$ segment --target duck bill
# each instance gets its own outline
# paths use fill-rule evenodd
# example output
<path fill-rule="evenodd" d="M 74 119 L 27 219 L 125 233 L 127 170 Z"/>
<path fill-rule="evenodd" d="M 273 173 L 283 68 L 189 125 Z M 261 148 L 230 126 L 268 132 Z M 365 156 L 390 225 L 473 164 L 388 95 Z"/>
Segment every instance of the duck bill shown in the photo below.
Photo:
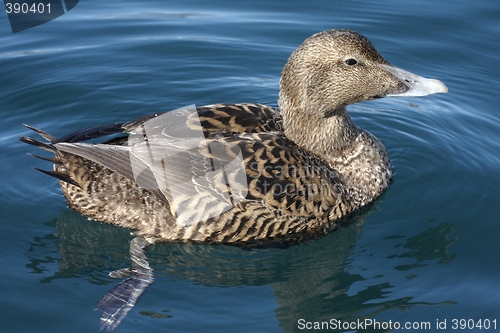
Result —
<path fill-rule="evenodd" d="M 433 79 L 425 78 L 402 69 L 391 65 L 380 65 L 388 71 L 399 79 L 404 85 L 408 87 L 406 91 L 399 93 L 392 93 L 385 95 L 388 97 L 421 96 L 425 96 L 438 93 L 447 93 L 448 89 L 446 85 L 437 79 Z"/>

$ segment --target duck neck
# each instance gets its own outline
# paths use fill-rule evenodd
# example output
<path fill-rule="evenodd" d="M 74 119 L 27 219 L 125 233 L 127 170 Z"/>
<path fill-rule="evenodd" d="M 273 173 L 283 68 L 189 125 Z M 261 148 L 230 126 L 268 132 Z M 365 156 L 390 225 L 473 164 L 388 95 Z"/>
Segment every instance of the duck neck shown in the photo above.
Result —
<path fill-rule="evenodd" d="M 282 110 L 285 135 L 299 146 L 322 159 L 331 166 L 334 164 L 334 158 L 343 155 L 343 152 L 352 147 L 355 140 L 359 133 L 359 129 L 354 123 L 344 107 L 339 108 L 327 113 L 327 116 L 319 116 L 314 113 L 304 112 L 296 110 Z"/>

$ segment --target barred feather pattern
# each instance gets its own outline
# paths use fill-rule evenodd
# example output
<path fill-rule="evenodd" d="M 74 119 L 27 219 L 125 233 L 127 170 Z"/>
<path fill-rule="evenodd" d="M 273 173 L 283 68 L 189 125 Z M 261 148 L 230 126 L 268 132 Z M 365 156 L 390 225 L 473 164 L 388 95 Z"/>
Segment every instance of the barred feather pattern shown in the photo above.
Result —
<path fill-rule="evenodd" d="M 187 242 L 231 243 L 261 243 L 297 241 L 322 235 L 342 225 L 342 219 L 371 201 L 387 187 L 391 176 L 388 158 L 382 158 L 379 174 L 369 175 L 358 174 L 351 168 L 361 168 L 364 162 L 356 162 L 357 156 L 370 154 L 365 149 L 379 150 L 379 141 L 363 130 L 359 137 L 365 145 L 339 160 L 333 168 L 317 157 L 302 149 L 286 138 L 283 132 L 280 113 L 271 107 L 255 104 L 220 104 L 197 108 L 197 115 L 189 114 L 184 128 L 175 128 L 186 136 L 189 131 L 203 131 L 209 146 L 218 145 L 225 153 L 213 155 L 210 150 L 199 148 L 196 144 L 194 149 L 178 151 L 170 169 L 180 184 L 185 178 L 194 185 L 195 189 L 173 199 L 167 189 L 142 189 L 130 174 L 128 157 L 131 152 L 126 139 L 116 139 L 103 144 L 66 143 L 57 141 L 51 145 L 56 154 L 54 168 L 57 173 L 69 178 L 72 182 L 60 180 L 60 185 L 70 207 L 91 219 L 131 229 L 151 243 L 180 241 Z M 239 152 L 242 156 L 246 183 L 238 183 L 238 170 L 228 170 L 209 180 L 202 178 L 213 164 L 217 159 L 234 158 Z M 229 191 L 245 193 L 244 199 L 231 204 L 230 210 L 219 206 L 218 198 Z M 154 114 L 122 125 L 123 132 L 131 132 L 141 124 L 161 114 Z M 185 169 L 185 163 L 180 163 L 176 170 L 175 161 L 189 159 L 191 170 Z M 181 212 L 171 209 L 174 202 L 177 207 L 189 207 Z M 191 121 L 195 116 L 199 117 L 199 122 Z M 210 210 L 221 213 L 213 216 Z M 158 135 L 165 135 L 162 127 Z M 373 164 L 366 166 L 373 169 Z"/>

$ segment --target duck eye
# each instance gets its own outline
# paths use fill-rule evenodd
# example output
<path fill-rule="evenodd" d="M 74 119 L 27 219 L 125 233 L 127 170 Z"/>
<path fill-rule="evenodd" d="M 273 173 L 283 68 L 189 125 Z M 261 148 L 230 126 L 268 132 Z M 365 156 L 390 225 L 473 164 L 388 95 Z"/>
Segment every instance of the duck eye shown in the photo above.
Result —
<path fill-rule="evenodd" d="M 358 62 L 355 59 L 351 58 L 347 59 L 346 58 L 345 63 L 350 66 L 357 64 L 356 63 Z"/>

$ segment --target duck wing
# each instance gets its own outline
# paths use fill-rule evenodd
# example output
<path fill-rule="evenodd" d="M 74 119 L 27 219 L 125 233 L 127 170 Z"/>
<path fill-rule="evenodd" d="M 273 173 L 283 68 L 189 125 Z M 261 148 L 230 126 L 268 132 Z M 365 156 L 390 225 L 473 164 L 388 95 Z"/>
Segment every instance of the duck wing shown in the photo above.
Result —
<path fill-rule="evenodd" d="M 241 103 L 239 104 L 217 104 L 198 107 L 197 108 L 193 105 L 168 112 L 170 124 L 163 121 L 158 124 L 164 134 L 168 132 L 168 136 L 187 137 L 194 135 L 191 131 L 202 132 L 206 135 L 217 133 L 251 133 L 277 131 L 283 131 L 280 112 L 272 107 L 260 104 Z M 123 131 L 130 133 L 137 132 L 138 127 L 148 123 L 155 118 L 164 116 L 167 113 L 158 113 L 149 115 L 124 123 L 119 124 Z"/>
<path fill-rule="evenodd" d="M 99 127 L 77 132 L 58 139 L 40 130 L 35 130 L 49 142 L 44 143 L 28 138 L 21 138 L 24 142 L 55 152 L 56 171 L 46 172 L 71 185 L 61 185 L 71 207 L 95 219 L 136 229 L 143 229 L 146 236 L 157 235 L 156 241 L 180 240 L 237 241 L 240 234 L 245 234 L 245 239 L 257 239 L 303 231 L 335 220 L 352 211 L 339 175 L 318 158 L 301 149 L 283 135 L 280 114 L 274 108 L 253 104 L 234 105 L 220 104 L 195 109 L 194 107 L 166 113 L 149 115 L 130 122 Z M 128 137 L 119 137 L 100 144 L 74 142 L 121 132 L 128 133 Z M 142 226 L 139 212 L 152 215 L 148 226 Z M 151 214 L 146 212 L 153 197 L 164 204 L 152 204 L 157 211 Z M 114 191 L 120 193 L 119 205 L 109 201 L 116 196 Z M 164 223 L 167 212 L 171 222 Z M 144 191 L 154 194 L 150 198 Z M 128 193 L 134 197 L 122 197 Z M 166 211 L 157 214 L 159 208 Z M 116 175 L 124 177 L 122 182 Z"/>
<path fill-rule="evenodd" d="M 152 192 L 159 198 L 168 202 L 172 214 L 178 225 L 185 227 L 193 223 L 215 218 L 225 212 L 234 209 L 240 209 L 242 204 L 247 201 L 256 201 L 268 207 L 273 214 L 287 215 L 306 219 L 318 218 L 328 214 L 333 219 L 343 216 L 350 210 L 337 173 L 311 156 L 297 148 L 281 134 L 277 133 L 223 134 L 212 135 L 208 138 L 197 138 L 173 139 L 162 136 L 140 142 L 134 138 L 135 144 L 121 146 L 101 144 L 69 143 L 58 143 L 54 145 L 59 151 L 76 155 L 99 164 L 131 180 L 138 186 Z"/>
<path fill-rule="evenodd" d="M 189 121 L 176 128 L 174 125 L 179 125 L 179 121 L 169 126 L 167 130 L 183 135 L 189 135 L 188 129 L 201 130 L 206 133 L 227 132 L 251 133 L 255 132 L 278 131 L 282 131 L 282 123 L 281 116 L 277 110 L 272 107 L 260 104 L 244 103 L 238 104 L 218 104 L 196 107 L 193 105 L 172 111 L 167 111 L 182 119 Z M 71 143 L 82 142 L 114 134 L 134 132 L 137 128 L 150 120 L 163 115 L 168 112 L 163 112 L 146 115 L 131 121 L 97 126 L 70 133 L 59 138 L 54 137 L 29 125 L 27 127 L 39 133 L 44 133 L 48 138 L 46 139 L 52 143 L 68 142 Z M 198 126 L 193 128 L 194 124 L 193 122 L 198 117 L 200 121 L 196 122 Z"/>

